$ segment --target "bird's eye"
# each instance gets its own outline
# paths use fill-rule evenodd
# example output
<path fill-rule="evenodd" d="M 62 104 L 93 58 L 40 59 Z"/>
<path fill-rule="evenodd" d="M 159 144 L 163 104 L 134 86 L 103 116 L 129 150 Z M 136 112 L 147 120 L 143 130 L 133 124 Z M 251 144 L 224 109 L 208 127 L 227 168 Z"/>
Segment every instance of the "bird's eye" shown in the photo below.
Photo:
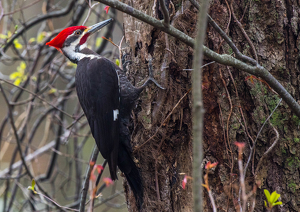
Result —
<path fill-rule="evenodd" d="M 81 35 L 82 32 L 79 30 L 77 31 L 75 31 L 75 35 Z"/>

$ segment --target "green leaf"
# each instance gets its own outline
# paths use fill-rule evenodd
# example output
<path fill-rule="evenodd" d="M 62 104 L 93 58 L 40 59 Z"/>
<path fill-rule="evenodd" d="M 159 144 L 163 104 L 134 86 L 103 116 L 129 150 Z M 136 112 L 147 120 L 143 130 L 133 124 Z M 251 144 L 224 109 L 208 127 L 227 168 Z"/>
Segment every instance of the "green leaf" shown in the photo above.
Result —
<path fill-rule="evenodd" d="M 23 60 L 20 64 L 20 68 L 23 70 L 27 69 L 26 68 L 26 64 Z"/>
<path fill-rule="evenodd" d="M 18 28 L 18 25 L 15 25 L 15 31 L 17 31 Z M 16 33 L 16 32 L 15 33 Z"/>
<path fill-rule="evenodd" d="M 37 40 L 33 37 L 31 38 L 30 38 L 28 42 L 31 43 L 35 42 Z"/>
<path fill-rule="evenodd" d="M 7 37 L 9 38 L 13 35 L 12 34 L 9 30 L 7 33 Z"/>
<path fill-rule="evenodd" d="M 96 44 L 95 42 L 96 47 L 99 47 L 101 44 L 103 40 L 101 37 L 98 37 L 96 40 Z"/>
<path fill-rule="evenodd" d="M 48 94 L 53 94 L 57 92 L 57 89 L 53 88 L 49 90 Z"/>
<path fill-rule="evenodd" d="M 280 201 L 272 204 L 274 205 L 272 206 L 278 205 L 282 205 L 282 202 Z"/>
<path fill-rule="evenodd" d="M 23 48 L 22 44 L 19 43 L 17 39 L 15 39 L 13 43 L 14 43 L 16 49 L 22 49 Z"/>
<path fill-rule="evenodd" d="M 269 203 L 270 201 L 270 194 L 268 190 L 264 189 L 264 192 L 266 197 L 268 201 Z"/>
<path fill-rule="evenodd" d="M 119 59 L 116 59 L 116 62 L 115 62 L 118 67 L 120 64 L 120 63 Z"/>
<path fill-rule="evenodd" d="M 264 204 L 266 208 L 268 207 L 267 204 L 266 200 L 265 202 L 264 200 Z"/>
<path fill-rule="evenodd" d="M 14 85 L 19 86 L 22 81 L 21 78 L 17 78 L 14 82 Z"/>
<path fill-rule="evenodd" d="M 13 80 L 20 77 L 20 73 L 18 72 L 12 72 L 14 73 L 10 74 L 9 78 L 12 80 Z"/>
<path fill-rule="evenodd" d="M 40 32 L 37 37 L 37 42 L 40 43 L 42 42 L 46 35 L 46 32 L 42 31 L 44 32 Z"/>
<path fill-rule="evenodd" d="M 34 178 L 32 181 L 31 187 L 30 185 L 27 189 L 33 191 L 36 195 L 37 193 L 34 188 L 35 184 Z"/>
<path fill-rule="evenodd" d="M 31 186 L 34 191 L 35 181 L 35 180 L 33 178 Z"/>
<path fill-rule="evenodd" d="M 1 34 L 0 33 L 0 38 L 3 39 L 7 39 L 9 37 L 7 35 Z"/>
<path fill-rule="evenodd" d="M 278 195 L 276 191 L 275 191 L 273 192 L 272 193 L 270 199 L 269 203 L 270 202 L 272 204 L 276 202 L 280 196 L 279 193 Z"/>

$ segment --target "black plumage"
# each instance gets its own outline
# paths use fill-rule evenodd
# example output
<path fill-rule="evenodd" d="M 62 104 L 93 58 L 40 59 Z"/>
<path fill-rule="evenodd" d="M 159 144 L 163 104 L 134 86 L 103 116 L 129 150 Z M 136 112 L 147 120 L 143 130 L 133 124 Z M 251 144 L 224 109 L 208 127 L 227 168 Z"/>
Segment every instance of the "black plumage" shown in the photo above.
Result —
<path fill-rule="evenodd" d="M 143 202 L 143 185 L 140 173 L 132 158 L 132 148 L 130 142 L 130 133 L 128 126 L 130 118 L 130 114 L 142 90 L 147 86 L 149 82 L 153 82 L 159 87 L 163 89 L 153 78 L 151 61 L 149 61 L 149 79 L 140 87 L 135 87 L 130 83 L 125 74 L 118 66 L 107 59 L 102 57 L 86 47 L 87 38 L 92 34 L 113 21 L 111 18 L 90 27 L 80 26 L 75 26 L 67 28 L 60 32 L 56 37 L 46 44 L 54 47 L 61 51 L 70 61 L 77 63 L 76 77 L 76 87 L 77 93 L 80 103 L 87 118 L 93 136 L 102 155 L 108 162 L 111 177 L 112 181 L 117 179 L 117 165 L 124 174 L 134 194 L 139 210 L 141 209 Z"/>
<path fill-rule="evenodd" d="M 81 105 L 88 120 L 92 134 L 103 157 L 107 159 L 112 180 L 116 180 L 117 176 L 116 171 L 118 166 L 125 176 L 135 196 L 139 207 L 141 207 L 143 200 L 143 189 L 142 180 L 139 171 L 132 158 L 132 150 L 130 142 L 130 132 L 128 128 L 130 114 L 139 95 L 148 82 L 141 87 L 137 88 L 130 83 L 122 70 L 116 65 L 107 59 L 100 56 L 88 49 L 84 49 L 80 52 L 90 55 L 94 55 L 95 57 L 90 56 L 82 59 L 77 62 L 76 81 L 76 88 L 78 97 Z M 118 118 L 114 121 L 113 110 L 119 110 Z"/>

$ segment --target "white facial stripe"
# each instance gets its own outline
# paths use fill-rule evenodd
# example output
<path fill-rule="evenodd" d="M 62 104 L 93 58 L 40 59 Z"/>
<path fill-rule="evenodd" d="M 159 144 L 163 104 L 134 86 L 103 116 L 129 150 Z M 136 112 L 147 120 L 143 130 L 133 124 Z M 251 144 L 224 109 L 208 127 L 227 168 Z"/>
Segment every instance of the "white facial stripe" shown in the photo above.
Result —
<path fill-rule="evenodd" d="M 119 111 L 120 110 L 117 109 L 113 110 L 113 116 L 115 122 L 118 118 Z"/>
<path fill-rule="evenodd" d="M 89 55 L 78 52 L 75 52 L 76 45 L 75 45 L 72 43 L 71 45 L 63 48 L 64 53 L 72 60 L 80 61 L 81 59 L 85 58 L 89 57 L 88 58 L 92 59 L 96 58 L 100 59 L 101 58 L 100 56 L 91 54 Z M 86 44 L 84 44 L 80 46 L 80 49 L 82 49 L 86 47 Z"/>

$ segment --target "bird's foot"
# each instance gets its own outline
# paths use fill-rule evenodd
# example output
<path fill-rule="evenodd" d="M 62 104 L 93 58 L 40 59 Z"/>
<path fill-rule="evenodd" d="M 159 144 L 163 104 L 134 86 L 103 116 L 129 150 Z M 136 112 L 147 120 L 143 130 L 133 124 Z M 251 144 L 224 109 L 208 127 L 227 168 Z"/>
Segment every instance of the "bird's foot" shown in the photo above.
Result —
<path fill-rule="evenodd" d="M 165 88 L 160 85 L 154 78 L 153 72 L 152 59 L 149 59 L 148 65 L 149 69 L 149 76 L 145 83 L 142 86 L 142 88 L 146 87 L 150 82 L 152 82 L 158 87 L 163 90 L 165 90 Z"/>

